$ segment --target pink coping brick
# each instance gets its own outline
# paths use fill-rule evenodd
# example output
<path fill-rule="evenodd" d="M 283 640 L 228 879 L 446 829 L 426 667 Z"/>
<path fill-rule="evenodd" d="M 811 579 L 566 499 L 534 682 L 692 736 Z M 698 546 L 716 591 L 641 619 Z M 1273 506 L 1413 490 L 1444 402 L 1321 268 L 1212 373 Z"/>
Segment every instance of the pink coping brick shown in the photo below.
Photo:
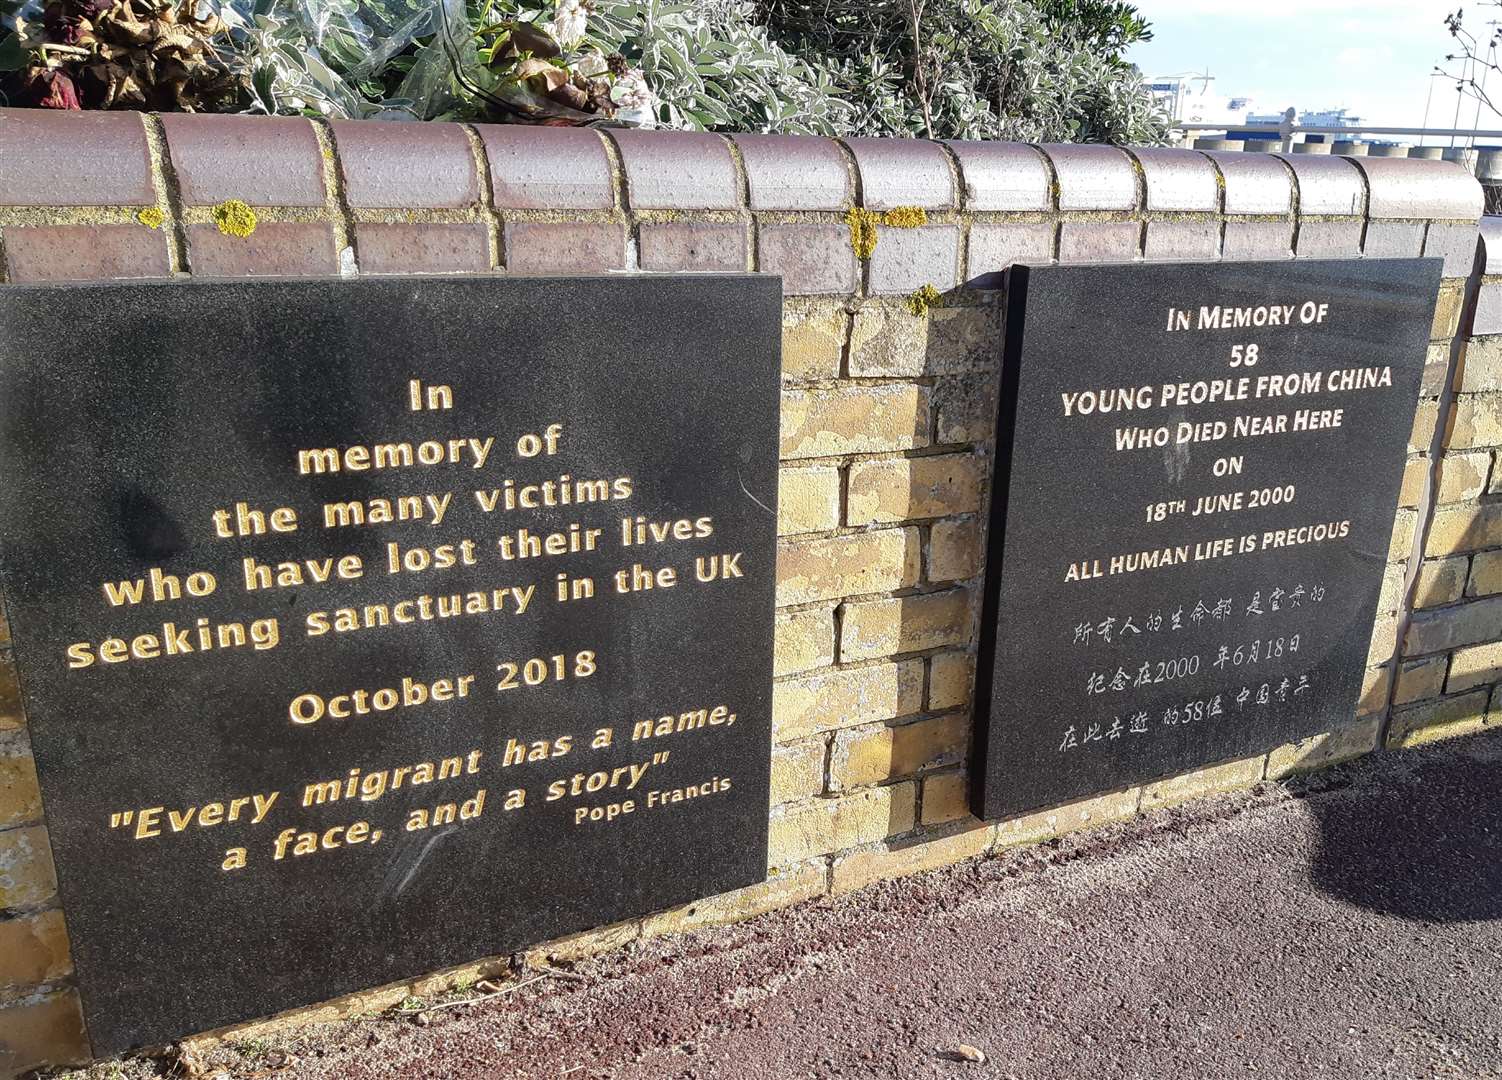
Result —
<path fill-rule="evenodd" d="M 14 206 L 152 205 L 156 202 L 145 131 L 140 116 L 132 113 L 75 112 L 33 109 L 0 109 L 0 204 Z"/>
<path fill-rule="evenodd" d="M 18 227 L 6 228 L 3 239 L 9 280 L 18 283 L 131 279 L 168 276 L 169 272 L 167 237 L 164 232 L 141 225 L 71 225 Z"/>
<path fill-rule="evenodd" d="M 506 270 L 530 272 L 587 273 L 625 269 L 626 226 L 612 223 L 507 222 L 504 231 Z"/>
<path fill-rule="evenodd" d="M 751 134 L 735 134 L 734 139 L 746 168 L 751 208 L 757 210 L 841 210 L 850 204 L 852 183 L 846 157 L 835 140 L 813 136 L 786 136 Z"/>
<path fill-rule="evenodd" d="M 495 206 L 514 209 L 611 209 L 615 204 L 614 182 L 610 162 L 600 135 L 591 130 L 571 128 L 549 128 L 518 125 L 476 125 L 489 162 Z"/>
<path fill-rule="evenodd" d="M 232 115 L 163 114 L 161 118 L 184 203 L 190 206 L 212 206 L 234 198 L 258 206 L 323 206 L 326 196 L 323 175 L 323 158 L 311 122 L 303 118 L 259 117 Z"/>
<path fill-rule="evenodd" d="M 612 131 L 611 135 L 619 149 L 626 175 L 630 206 L 634 209 L 733 209 L 741 206 L 738 178 L 729 145 L 723 137 L 710 133 L 621 129 Z"/>
<path fill-rule="evenodd" d="M 323 276 L 338 274 L 339 270 L 332 229 L 324 223 L 262 223 L 250 236 L 242 238 L 224 234 L 213 224 L 192 225 L 187 228 L 190 267 L 196 277 Z"/>
<path fill-rule="evenodd" d="M 352 208 L 393 209 L 423 208 L 462 209 L 476 204 L 479 190 L 472 147 L 462 126 L 437 122 L 414 124 L 366 121 L 334 121 L 332 127 L 347 202 Z"/>
<path fill-rule="evenodd" d="M 745 271 L 747 267 L 747 233 L 744 225 L 731 223 L 678 222 L 659 224 L 644 224 L 639 227 L 640 269 L 652 271 Z"/>
<path fill-rule="evenodd" d="M 479 223 L 441 224 L 414 224 L 362 223 L 355 226 L 355 239 L 359 268 L 362 274 L 398 274 L 484 272 L 491 270 L 487 229 Z"/>

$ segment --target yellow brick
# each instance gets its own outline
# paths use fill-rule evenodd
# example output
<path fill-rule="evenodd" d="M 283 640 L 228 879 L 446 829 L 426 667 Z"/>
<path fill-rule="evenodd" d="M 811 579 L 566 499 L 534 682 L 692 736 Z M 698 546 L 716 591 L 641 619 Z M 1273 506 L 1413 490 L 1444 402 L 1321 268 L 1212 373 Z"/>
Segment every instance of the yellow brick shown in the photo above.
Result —
<path fill-rule="evenodd" d="M 881 783 L 925 770 L 954 764 L 964 757 L 970 743 L 970 725 L 967 716 L 946 716 L 893 726 L 879 724 L 844 730 L 837 734 L 831 755 L 830 777 L 833 788 L 848 788 Z"/>
<path fill-rule="evenodd" d="M 823 672 L 775 684 L 773 696 L 774 730 L 779 741 L 793 741 L 815 733 L 917 713 L 922 709 L 923 665 L 920 659 L 905 662 Z"/>
<path fill-rule="evenodd" d="M 1422 497 L 1423 489 L 1429 470 L 1429 462 L 1427 457 L 1411 457 L 1406 462 L 1399 493 L 1398 506 L 1406 508 L 1416 507 Z"/>
<path fill-rule="evenodd" d="M 825 743 L 820 739 L 810 739 L 774 748 L 771 758 L 771 790 L 770 805 L 775 806 L 811 797 L 822 792 L 824 784 Z"/>
<path fill-rule="evenodd" d="M 842 606 L 840 657 L 846 661 L 919 651 L 969 642 L 971 631 L 970 592 L 964 589 L 952 589 L 944 592 L 883 600 L 849 603 Z"/>
<path fill-rule="evenodd" d="M 930 661 L 929 709 L 937 710 L 966 707 L 971 703 L 971 692 L 974 681 L 975 661 L 974 656 L 961 652 L 948 652 L 934 655 Z"/>
<path fill-rule="evenodd" d="M 524 964 L 530 967 L 547 966 L 560 963 L 573 963 L 626 945 L 638 939 L 642 928 L 639 921 L 631 920 L 565 937 L 525 951 Z"/>
<path fill-rule="evenodd" d="M 1414 606 L 1418 608 L 1433 607 L 1453 602 L 1461 597 L 1466 587 L 1469 558 L 1460 557 L 1426 561 L 1421 564 L 1418 580 L 1414 595 Z"/>
<path fill-rule="evenodd" d="M 1450 662 L 1448 679 L 1444 687 L 1447 694 L 1455 694 L 1485 684 L 1495 683 L 1502 675 L 1502 641 L 1460 648 L 1454 652 Z"/>
<path fill-rule="evenodd" d="M 1448 656 L 1441 654 L 1420 660 L 1405 662 L 1401 667 L 1393 699 L 1395 705 L 1405 705 L 1428 698 L 1440 696 L 1443 692 L 1448 662 Z"/>
<path fill-rule="evenodd" d="M 982 855 L 991 847 L 994 829 L 977 823 L 973 827 L 935 839 L 918 839 L 854 851 L 835 860 L 831 874 L 831 894 L 840 895 L 879 881 L 908 875 L 949 865 Z"/>
<path fill-rule="evenodd" d="M 647 917 L 643 926 L 643 937 L 652 937 L 726 924 L 746 919 L 824 895 L 828 886 L 826 866 L 821 862 L 800 865 L 769 876 L 767 880 L 732 892 L 720 894 L 665 912 Z"/>
<path fill-rule="evenodd" d="M 4 648 L 10 646 L 11 642 L 11 636 L 7 617 L 4 610 L 3 605 L 0 605 L 0 648 Z"/>
<path fill-rule="evenodd" d="M 1406 560 L 1412 552 L 1418 520 L 1418 512 L 1400 508 L 1396 513 L 1393 530 L 1391 534 L 1388 556 L 1389 560 Z"/>
<path fill-rule="evenodd" d="M 895 590 L 912 586 L 918 581 L 921 557 L 920 537 L 916 528 L 880 530 L 831 538 L 783 541 L 779 543 L 777 598 L 778 605 L 799 604 L 834 598 Z"/>
<path fill-rule="evenodd" d="M 1438 340 L 1453 337 L 1458 328 L 1463 296 L 1462 290 L 1455 288 L 1442 288 L 1438 295 L 1431 333 L 1431 340 Z"/>
<path fill-rule="evenodd" d="M 0 909 L 38 905 L 52 898 L 57 889 L 50 849 L 45 828 L 38 825 L 0 832 Z"/>
<path fill-rule="evenodd" d="M 1390 669 L 1386 667 L 1369 667 L 1364 674 L 1362 686 L 1355 711 L 1358 717 L 1386 711 L 1390 681 Z"/>
<path fill-rule="evenodd" d="M 1368 667 L 1386 663 L 1391 659 L 1397 644 L 1398 619 L 1396 615 L 1378 617 L 1374 625 L 1367 659 Z"/>
<path fill-rule="evenodd" d="M 24 917 L 0 921 L 0 990 L 32 987 L 66 977 L 72 970 L 68 940 L 62 914 L 55 909 Z"/>
<path fill-rule="evenodd" d="M 1447 446 L 1453 449 L 1502 445 L 1502 394 L 1493 393 L 1457 394 Z"/>
<path fill-rule="evenodd" d="M 778 614 L 774 626 L 774 676 L 785 676 L 833 664 L 834 642 L 834 621 L 833 610 L 808 609 L 803 611 Z"/>
<path fill-rule="evenodd" d="M 1175 805 L 1205 796 L 1249 787 L 1262 779 L 1265 767 L 1265 757 L 1260 756 L 1208 767 L 1143 786 L 1141 807 L 1143 811 Z"/>
<path fill-rule="evenodd" d="M 932 826 L 971 817 L 968 778 L 964 772 L 951 772 L 932 775 L 924 779 L 922 788 L 921 825 Z"/>
<path fill-rule="evenodd" d="M 914 317 L 902 302 L 868 301 L 855 312 L 850 353 L 850 374 L 854 376 L 913 376 L 981 369 L 995 364 L 996 344 L 1001 335 L 999 305 L 930 308 L 926 316 Z"/>
<path fill-rule="evenodd" d="M 1426 454 L 1430 451 L 1438 416 L 1438 402 L 1430 400 L 1420 400 L 1416 406 L 1415 415 L 1408 442 L 1408 452 Z"/>
<path fill-rule="evenodd" d="M 785 391 L 782 396 L 781 419 L 781 457 L 790 459 L 912 449 L 926 446 L 929 441 L 929 401 L 927 388 L 914 385 L 888 385 L 880 386 L 846 386 L 837 388 Z"/>
<path fill-rule="evenodd" d="M 1481 730 L 1486 724 L 1489 694 L 1486 690 L 1478 690 L 1470 693 L 1393 712 L 1387 743 L 1389 748 L 1408 748 Z"/>
<path fill-rule="evenodd" d="M 1392 562 L 1385 567 L 1376 610 L 1379 615 L 1394 614 L 1402 606 L 1405 594 L 1406 564 L 1401 562 Z"/>
<path fill-rule="evenodd" d="M 0 1008 L 0 1076 L 10 1077 L 38 1067 L 86 1064 L 90 1057 L 77 991 L 67 990 Z"/>
<path fill-rule="evenodd" d="M 1425 551 L 1426 556 L 1438 556 L 1502 545 L 1502 503 L 1479 506 L 1445 507 L 1435 510 L 1429 531 Z"/>
<path fill-rule="evenodd" d="M 1492 455 L 1487 451 L 1464 453 L 1449 453 L 1442 458 L 1440 466 L 1440 478 L 1437 493 L 1437 502 L 1441 504 L 1468 502 L 1476 498 L 1485 490 L 1490 475 Z"/>
<path fill-rule="evenodd" d="M 985 462 L 974 454 L 947 454 L 918 458 L 856 462 L 851 466 L 848 479 L 847 524 L 856 526 L 874 523 L 890 523 L 974 512 L 980 508 L 985 477 Z"/>
<path fill-rule="evenodd" d="M 934 582 L 957 581 L 972 578 L 980 572 L 983 560 L 982 542 L 983 528 L 979 518 L 972 518 L 938 521 L 932 526 L 929 547 L 928 579 Z"/>
<path fill-rule="evenodd" d="M 17 730 L 24 725 L 24 720 L 15 668 L 8 654 L 0 654 L 0 732 Z"/>
<path fill-rule="evenodd" d="M 41 819 L 41 798 L 34 764 L 29 748 L 20 738 L 18 733 L 0 734 L 0 829 Z"/>
<path fill-rule="evenodd" d="M 770 822 L 769 867 L 788 866 L 821 855 L 882 840 L 912 830 L 915 822 L 916 783 L 906 782 L 886 787 L 870 788 L 836 798 L 815 799 L 781 808 L 773 813 Z"/>
<path fill-rule="evenodd" d="M 1266 773 L 1268 779 L 1281 779 L 1297 773 L 1312 771 L 1365 755 L 1376 748 L 1380 733 L 1381 721 L 1379 717 L 1370 717 L 1346 726 L 1335 732 L 1324 733 L 1276 748 L 1269 754 Z"/>
<path fill-rule="evenodd" d="M 782 468 L 779 473 L 778 534 L 783 535 L 831 530 L 839 526 L 840 508 L 840 470 L 833 466 Z"/>
<path fill-rule="evenodd" d="M 1469 580 L 1465 588 L 1465 594 L 1471 596 L 1486 596 L 1502 592 L 1502 551 L 1489 551 L 1476 554 L 1471 563 Z"/>
<path fill-rule="evenodd" d="M 1419 390 L 1420 397 L 1437 397 L 1444 392 L 1446 385 L 1446 377 L 1450 370 L 1450 357 L 1451 347 L 1449 342 L 1430 343 L 1426 350 L 1425 367 Z M 1462 388 L 1462 371 L 1456 371 L 1453 383 L 1454 387 L 1457 391 Z M 1474 339 L 1471 348 L 1475 348 Z"/>
<path fill-rule="evenodd" d="M 810 381 L 836 378 L 839 374 L 850 317 L 839 301 L 789 299 L 784 302 L 782 325 L 782 377 L 784 381 Z"/>
<path fill-rule="evenodd" d="M 1083 829 L 1100 826 L 1132 817 L 1137 811 L 1141 793 L 1140 789 L 1133 788 L 1123 791 L 1099 796 L 1002 822 L 997 827 L 997 848 L 1034 843 Z"/>

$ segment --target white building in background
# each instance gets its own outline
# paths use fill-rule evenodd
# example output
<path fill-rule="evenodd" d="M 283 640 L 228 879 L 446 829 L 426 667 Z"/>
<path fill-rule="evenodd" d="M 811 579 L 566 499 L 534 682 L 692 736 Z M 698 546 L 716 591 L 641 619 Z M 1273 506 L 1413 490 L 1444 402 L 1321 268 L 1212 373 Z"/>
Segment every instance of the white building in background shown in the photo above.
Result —
<path fill-rule="evenodd" d="M 1254 102 L 1248 96 L 1228 97 L 1215 92 L 1212 87 L 1215 78 L 1207 73 L 1202 75 L 1182 75 L 1153 77 L 1145 80 L 1144 85 L 1155 97 L 1175 124 L 1204 124 L 1233 127 L 1247 123 Z"/>

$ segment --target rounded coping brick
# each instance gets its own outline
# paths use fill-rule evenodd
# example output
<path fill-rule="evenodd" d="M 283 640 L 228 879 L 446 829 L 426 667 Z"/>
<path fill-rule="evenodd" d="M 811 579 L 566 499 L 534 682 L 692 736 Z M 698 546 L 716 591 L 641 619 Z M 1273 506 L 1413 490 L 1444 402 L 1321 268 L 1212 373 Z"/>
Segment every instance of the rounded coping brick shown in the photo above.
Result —
<path fill-rule="evenodd" d="M 615 182 L 611 163 L 601 136 L 592 130 L 577 128 L 556 128 L 519 125 L 475 125 L 489 162 L 493 196 L 496 206 L 507 209 L 607 210 L 615 207 Z"/>
<path fill-rule="evenodd" d="M 867 209 L 880 210 L 911 206 L 927 209 L 948 209 L 957 206 L 954 173 L 947 156 L 940 143 L 919 139 L 851 138 L 843 140 L 855 157 L 861 180 L 862 202 Z"/>
<path fill-rule="evenodd" d="M 1502 216 L 1483 216 L 1480 221 L 1480 237 L 1484 252 L 1485 262 L 1483 273 L 1488 276 L 1502 274 Z"/>
<path fill-rule="evenodd" d="M 735 165 L 727 139 L 714 133 L 628 129 L 615 129 L 609 134 L 619 149 L 626 175 L 629 204 L 632 209 L 735 209 L 741 206 L 739 182 Z"/>
<path fill-rule="evenodd" d="M 1288 168 L 1272 155 L 1216 151 L 1200 151 L 1218 167 L 1224 180 L 1224 211 L 1228 214 L 1266 214 L 1287 215 L 1292 212 L 1293 184 Z"/>
<path fill-rule="evenodd" d="M 1039 151 L 1025 144 L 971 141 L 951 141 L 946 143 L 959 163 L 965 208 L 974 211 L 1046 211 L 1051 209 L 1051 176 L 1047 163 Z"/>
<path fill-rule="evenodd" d="M 732 137 L 746 169 L 751 209 L 758 210 L 839 210 L 848 207 L 852 198 L 851 178 L 846 158 L 836 141 L 822 137 L 736 134 Z"/>
<path fill-rule="evenodd" d="M 332 128 L 347 201 L 352 208 L 389 209 L 437 208 L 464 209 L 478 201 L 478 186 L 474 158 L 468 136 L 460 125 L 440 123 L 402 124 L 385 122 L 333 121 Z"/>
<path fill-rule="evenodd" d="M 1204 154 L 1192 150 L 1172 148 L 1142 148 L 1131 151 L 1141 168 L 1145 183 L 1147 211 L 1198 211 L 1213 212 L 1219 208 L 1219 182 L 1215 166 Z"/>
<path fill-rule="evenodd" d="M 326 200 L 323 172 L 323 157 L 311 121 L 304 118 L 190 114 L 164 114 L 159 116 L 166 134 L 168 149 L 184 204 L 191 206 L 210 206 L 233 199 L 260 206 L 323 206 Z"/>
<path fill-rule="evenodd" d="M 0 109 L 0 204 L 14 206 L 153 205 L 157 200 L 152 184 L 148 145 L 141 117 L 127 112 L 65 112 L 37 109 Z"/>
<path fill-rule="evenodd" d="M 1057 179 L 1060 211 L 1083 211 L 1134 210 L 1138 208 L 1137 175 L 1131 161 L 1123 151 L 1110 146 L 1071 144 L 1046 144 L 1040 147 L 1052 163 Z"/>
<path fill-rule="evenodd" d="M 1285 155 L 1272 155 L 1287 163 L 1294 173 L 1298 187 L 1298 212 L 1303 215 L 1362 215 L 1366 200 L 1366 187 L 1363 174 L 1355 165 L 1352 159 L 1334 156 Z"/>
<path fill-rule="evenodd" d="M 1423 218 L 1477 220 L 1482 214 L 1484 199 L 1480 184 L 1470 172 L 1453 162 L 1405 158 L 1364 157 L 1353 159 L 1353 164 L 1366 175 L 1369 191 L 1369 218 Z"/>

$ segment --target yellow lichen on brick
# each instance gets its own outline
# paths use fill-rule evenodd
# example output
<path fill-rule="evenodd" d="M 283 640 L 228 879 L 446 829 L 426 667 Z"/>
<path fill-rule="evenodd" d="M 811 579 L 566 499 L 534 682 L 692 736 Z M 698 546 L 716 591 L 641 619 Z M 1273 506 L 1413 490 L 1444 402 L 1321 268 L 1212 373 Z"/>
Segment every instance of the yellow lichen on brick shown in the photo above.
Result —
<path fill-rule="evenodd" d="M 882 224 L 896 228 L 915 228 L 928 224 L 928 217 L 925 209 L 917 206 L 900 206 L 885 211 L 881 216 Z"/>
<path fill-rule="evenodd" d="M 831 893 L 835 895 L 846 893 L 881 880 L 887 880 L 949 865 L 982 855 L 990 848 L 993 835 L 992 827 L 977 824 L 973 827 L 936 839 L 926 837 L 898 844 L 885 844 L 844 854 L 834 861 L 831 878 Z"/>
<path fill-rule="evenodd" d="M 926 283 L 909 294 L 905 302 L 908 311 L 915 317 L 922 317 L 928 314 L 929 310 L 940 303 L 942 295 L 934 285 Z"/>
<path fill-rule="evenodd" d="M 140 223 L 153 230 L 161 228 L 166 219 L 164 212 L 159 207 L 146 207 L 137 212 L 137 219 Z"/>
<path fill-rule="evenodd" d="M 850 244 L 858 259 L 865 261 L 870 259 L 878 242 L 877 230 L 878 216 L 863 208 L 853 207 L 846 212 L 846 222 L 850 232 Z"/>
<path fill-rule="evenodd" d="M 249 237 L 256 229 L 258 222 L 257 215 L 249 205 L 237 198 L 222 202 L 213 208 L 212 218 L 221 233 L 240 238 Z"/>
<path fill-rule="evenodd" d="M 822 896 L 827 889 L 827 874 L 823 862 L 800 865 L 769 876 L 765 881 L 727 893 L 717 895 L 649 917 L 643 922 L 643 937 L 651 937 L 731 923 Z"/>

